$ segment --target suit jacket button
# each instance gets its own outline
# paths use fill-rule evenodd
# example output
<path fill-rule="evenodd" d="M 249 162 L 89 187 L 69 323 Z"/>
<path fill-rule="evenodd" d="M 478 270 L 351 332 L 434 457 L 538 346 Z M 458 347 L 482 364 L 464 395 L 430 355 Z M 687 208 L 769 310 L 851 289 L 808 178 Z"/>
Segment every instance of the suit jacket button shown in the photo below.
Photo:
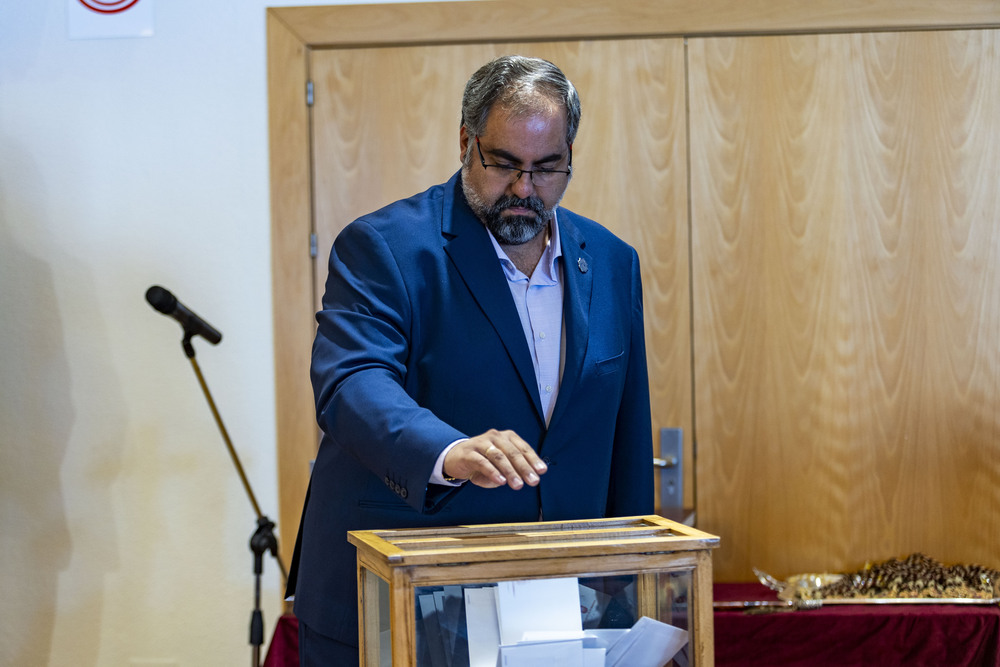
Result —
<path fill-rule="evenodd" d="M 401 488 L 400 493 L 400 494 L 403 499 L 407 498 L 408 493 L 406 488 Z"/>

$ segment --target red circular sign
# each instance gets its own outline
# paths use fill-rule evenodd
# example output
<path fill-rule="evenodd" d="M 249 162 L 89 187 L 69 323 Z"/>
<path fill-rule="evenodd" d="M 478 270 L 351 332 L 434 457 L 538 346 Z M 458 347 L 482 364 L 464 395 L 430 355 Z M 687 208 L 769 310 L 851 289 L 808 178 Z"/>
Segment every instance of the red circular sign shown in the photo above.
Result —
<path fill-rule="evenodd" d="M 93 11 L 108 14 L 121 12 L 126 10 L 136 4 L 140 0 L 115 0 L 111 1 L 91 0 L 79 0 L 81 4 Z"/>

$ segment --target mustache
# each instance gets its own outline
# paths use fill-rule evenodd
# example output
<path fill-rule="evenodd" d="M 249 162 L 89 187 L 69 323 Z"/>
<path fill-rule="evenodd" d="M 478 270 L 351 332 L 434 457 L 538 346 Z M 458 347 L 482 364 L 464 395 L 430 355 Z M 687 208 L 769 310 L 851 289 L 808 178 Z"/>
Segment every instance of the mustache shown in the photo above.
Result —
<path fill-rule="evenodd" d="M 536 196 L 532 196 L 528 198 L 522 198 L 512 195 L 506 195 L 497 200 L 491 208 L 494 213 L 498 215 L 508 208 L 525 208 L 530 210 L 540 217 L 544 216 L 546 210 L 543 202 Z"/>

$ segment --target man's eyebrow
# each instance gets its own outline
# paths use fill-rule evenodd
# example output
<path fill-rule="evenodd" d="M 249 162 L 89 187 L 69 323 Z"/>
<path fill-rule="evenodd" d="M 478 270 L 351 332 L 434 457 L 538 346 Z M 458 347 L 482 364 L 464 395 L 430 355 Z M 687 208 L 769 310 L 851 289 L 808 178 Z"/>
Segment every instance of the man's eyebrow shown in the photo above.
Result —
<path fill-rule="evenodd" d="M 517 164 L 524 164 L 523 160 L 517 156 L 503 149 L 497 149 L 487 150 L 486 152 L 491 154 L 495 157 Z M 534 162 L 534 164 L 541 164 L 558 161 L 564 158 L 566 154 L 560 153 L 553 153 Z"/>

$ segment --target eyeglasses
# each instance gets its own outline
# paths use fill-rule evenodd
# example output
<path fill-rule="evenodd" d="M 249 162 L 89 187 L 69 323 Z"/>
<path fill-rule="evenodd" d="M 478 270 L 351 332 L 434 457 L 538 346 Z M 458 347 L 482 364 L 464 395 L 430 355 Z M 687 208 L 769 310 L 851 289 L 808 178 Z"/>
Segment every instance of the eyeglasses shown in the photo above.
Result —
<path fill-rule="evenodd" d="M 487 164 L 482 151 L 478 135 L 475 136 L 476 143 L 482 166 L 488 171 L 492 169 L 509 179 L 510 184 L 518 181 L 523 174 L 527 174 L 532 184 L 538 187 L 548 187 L 564 183 L 572 173 L 572 146 L 569 147 L 569 158 L 566 170 L 548 169 L 538 169 L 532 170 L 522 169 L 510 165 L 494 164 Z"/>

